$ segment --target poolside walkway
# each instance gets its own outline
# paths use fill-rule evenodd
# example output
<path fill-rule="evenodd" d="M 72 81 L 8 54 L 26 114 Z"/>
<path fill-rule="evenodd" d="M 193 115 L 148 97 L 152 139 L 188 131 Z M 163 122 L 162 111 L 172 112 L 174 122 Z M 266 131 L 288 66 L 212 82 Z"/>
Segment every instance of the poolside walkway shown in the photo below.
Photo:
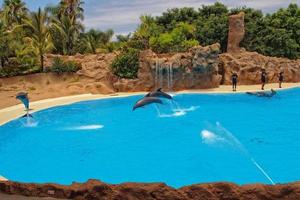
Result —
<path fill-rule="evenodd" d="M 74 103 L 87 100 L 91 100 L 107 98 L 113 98 L 129 96 L 134 95 L 145 94 L 145 92 L 137 92 L 133 93 L 117 93 L 110 95 L 103 95 L 99 94 L 95 95 L 91 94 L 87 94 L 79 95 L 54 98 L 31 102 L 30 106 L 33 111 L 34 112 L 45 109 L 51 107 L 65 105 Z M 0 110 L 0 126 L 4 124 L 25 114 L 23 105 L 19 104 L 14 106 L 8 107 Z M 178 93 L 233 93 L 230 85 L 223 85 L 218 88 L 209 89 L 193 90 L 186 90 Z M 238 93 L 249 91 L 256 91 L 260 90 L 260 85 L 240 85 L 237 87 Z M 298 87 L 300 87 L 300 83 L 284 83 L 283 85 L 284 89 Z M 264 87 L 266 91 L 272 88 L 278 90 L 278 83 L 274 84 L 268 84 Z"/>

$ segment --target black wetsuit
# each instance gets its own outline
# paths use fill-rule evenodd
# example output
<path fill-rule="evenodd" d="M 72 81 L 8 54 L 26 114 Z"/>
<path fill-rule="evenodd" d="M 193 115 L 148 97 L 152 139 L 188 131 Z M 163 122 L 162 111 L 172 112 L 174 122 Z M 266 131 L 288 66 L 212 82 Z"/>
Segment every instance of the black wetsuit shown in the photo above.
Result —
<path fill-rule="evenodd" d="M 232 77 L 232 83 L 233 91 L 236 91 L 237 80 L 238 76 L 237 74 L 233 74 Z"/>
<path fill-rule="evenodd" d="M 264 86 L 266 82 L 266 76 L 267 76 L 266 72 L 262 72 L 261 77 L 262 86 L 262 90 L 264 90 Z"/>
<path fill-rule="evenodd" d="M 281 85 L 284 80 L 283 73 L 281 73 L 283 72 L 279 73 L 279 88 L 281 88 Z"/>

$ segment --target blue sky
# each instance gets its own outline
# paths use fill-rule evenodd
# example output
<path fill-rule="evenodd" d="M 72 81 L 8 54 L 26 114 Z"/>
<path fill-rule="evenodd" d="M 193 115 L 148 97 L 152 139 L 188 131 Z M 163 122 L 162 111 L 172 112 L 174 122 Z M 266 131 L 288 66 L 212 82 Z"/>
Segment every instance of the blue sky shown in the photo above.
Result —
<path fill-rule="evenodd" d="M 125 34 L 134 31 L 139 21 L 139 16 L 143 14 L 159 15 L 168 8 L 179 7 L 193 7 L 197 8 L 204 4 L 207 5 L 215 3 L 217 1 L 209 0 L 85 0 L 85 18 L 84 23 L 86 28 L 94 28 L 103 30 L 111 28 L 118 34 Z M 300 0 L 221 0 L 218 2 L 221 2 L 229 7 L 238 7 L 246 5 L 246 6 L 263 10 L 263 12 L 272 12 L 281 7 L 286 7 L 290 3 L 298 3 L 300 6 Z M 28 7 L 32 10 L 36 10 L 39 6 L 43 7 L 48 4 L 57 4 L 60 0 L 25 0 Z"/>

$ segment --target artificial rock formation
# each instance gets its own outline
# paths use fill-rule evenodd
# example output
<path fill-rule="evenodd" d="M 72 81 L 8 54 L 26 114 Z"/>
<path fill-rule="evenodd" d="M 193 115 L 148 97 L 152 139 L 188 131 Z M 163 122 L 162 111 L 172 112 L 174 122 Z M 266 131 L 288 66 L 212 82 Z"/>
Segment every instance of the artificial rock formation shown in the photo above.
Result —
<path fill-rule="evenodd" d="M 221 84 L 231 84 L 231 78 L 232 72 L 236 72 L 239 76 L 239 84 L 259 84 L 262 69 L 265 69 L 267 73 L 267 81 L 270 83 L 278 82 L 278 78 L 279 72 L 284 71 L 285 82 L 300 82 L 300 60 L 292 60 L 285 58 L 270 57 L 259 54 L 255 52 L 245 52 L 236 53 L 232 54 L 228 53 L 221 54 L 219 57 L 220 64 L 219 65 L 219 73 L 222 74 L 222 79 Z"/>
<path fill-rule="evenodd" d="M 0 182 L 0 192 L 8 194 L 13 194 L 36 197 L 51 197 L 63 199 L 86 200 L 300 200 L 300 182 L 290 183 L 291 184 L 265 185 L 259 184 L 240 186 L 230 183 L 220 183 L 202 184 L 187 186 L 179 189 L 175 189 L 162 183 L 154 183 L 150 184 L 138 183 L 127 183 L 116 185 L 107 184 L 96 180 L 90 180 L 84 184 L 74 183 L 70 186 L 65 186 L 54 184 L 25 184 L 13 182 Z"/>
<path fill-rule="evenodd" d="M 229 16 L 229 29 L 228 40 L 227 53 L 220 54 L 219 59 L 219 72 L 222 76 L 221 83 L 219 84 L 231 84 L 231 76 L 234 71 L 239 75 L 238 82 L 240 84 L 256 84 L 260 83 L 260 78 L 262 69 L 265 69 L 267 73 L 267 81 L 271 83 L 272 82 L 278 82 L 278 78 L 279 72 L 283 71 L 286 82 L 300 82 L 300 60 L 292 60 L 285 58 L 270 57 L 259 54 L 255 52 L 248 52 L 244 49 L 240 47 L 240 43 L 243 39 L 245 34 L 244 25 L 244 15 L 245 15 L 242 11 L 240 14 Z"/>
<path fill-rule="evenodd" d="M 231 15 L 229 18 L 229 26 L 228 39 L 227 52 L 230 53 L 235 53 L 241 51 L 240 44 L 240 43 L 243 39 L 245 34 L 244 25 L 244 19 L 245 13 L 243 12 L 238 13 L 240 14 L 235 15 Z"/>
<path fill-rule="evenodd" d="M 205 47 L 197 46 L 184 53 L 168 54 L 156 54 L 150 50 L 143 51 L 140 55 L 140 68 L 138 74 L 138 78 L 131 80 L 121 79 L 113 85 L 117 91 L 135 91 L 148 90 L 156 88 L 162 88 L 166 90 L 177 90 L 190 89 L 209 88 L 218 87 L 221 79 L 221 77 L 218 73 L 218 63 L 219 65 L 218 57 L 220 49 L 220 44 L 215 44 Z"/>

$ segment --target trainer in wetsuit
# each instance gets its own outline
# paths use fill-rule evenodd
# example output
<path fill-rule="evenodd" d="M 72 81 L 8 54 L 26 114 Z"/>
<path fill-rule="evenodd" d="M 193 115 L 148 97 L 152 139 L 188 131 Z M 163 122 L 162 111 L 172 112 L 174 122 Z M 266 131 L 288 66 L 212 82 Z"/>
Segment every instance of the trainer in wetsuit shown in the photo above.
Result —
<path fill-rule="evenodd" d="M 264 87 L 266 82 L 267 74 L 264 68 L 262 71 L 261 78 L 262 88 L 260 89 L 264 90 Z"/>
<path fill-rule="evenodd" d="M 236 91 L 237 81 L 238 77 L 237 73 L 233 72 L 235 73 L 232 73 L 232 87 L 233 91 Z"/>
<path fill-rule="evenodd" d="M 284 81 L 284 77 L 283 74 L 285 73 L 281 72 L 279 74 L 279 88 L 282 88 L 282 82 Z"/>

